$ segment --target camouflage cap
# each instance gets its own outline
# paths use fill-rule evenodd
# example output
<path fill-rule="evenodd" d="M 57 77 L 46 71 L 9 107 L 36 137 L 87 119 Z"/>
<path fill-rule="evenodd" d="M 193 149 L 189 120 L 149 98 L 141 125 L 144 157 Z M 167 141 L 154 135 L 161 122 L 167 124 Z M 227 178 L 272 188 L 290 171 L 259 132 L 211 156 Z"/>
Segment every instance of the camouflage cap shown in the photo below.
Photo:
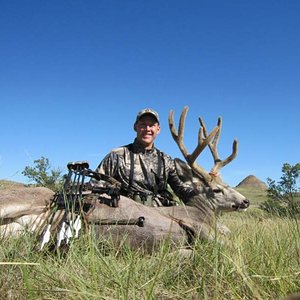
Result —
<path fill-rule="evenodd" d="M 159 117 L 158 113 L 155 110 L 148 108 L 141 110 L 137 115 L 135 123 L 138 122 L 143 115 L 149 114 L 155 117 L 158 123 L 159 123 Z"/>

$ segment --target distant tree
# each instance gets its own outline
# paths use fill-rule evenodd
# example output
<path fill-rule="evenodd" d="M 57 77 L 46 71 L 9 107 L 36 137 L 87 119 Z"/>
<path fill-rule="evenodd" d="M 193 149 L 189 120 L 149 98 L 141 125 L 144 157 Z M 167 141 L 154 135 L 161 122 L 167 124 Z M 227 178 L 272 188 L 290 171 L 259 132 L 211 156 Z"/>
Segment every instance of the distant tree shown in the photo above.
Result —
<path fill-rule="evenodd" d="M 31 180 L 34 181 L 37 186 L 40 186 L 47 187 L 55 191 L 56 191 L 61 187 L 63 178 L 61 174 L 62 172 L 63 171 L 58 168 L 53 168 L 51 169 L 50 163 L 48 158 L 42 157 L 40 159 L 34 160 L 35 167 L 26 166 L 24 170 L 22 172 L 23 175 L 27 177 Z"/>
<path fill-rule="evenodd" d="M 268 199 L 260 205 L 262 209 L 272 214 L 275 214 L 281 216 L 285 216 L 300 217 L 300 187 L 299 183 L 300 175 L 300 163 L 295 164 L 294 166 L 284 162 L 282 169 L 282 175 L 280 179 L 277 183 L 273 180 L 267 177 L 267 186 L 268 184 L 267 195 Z"/>

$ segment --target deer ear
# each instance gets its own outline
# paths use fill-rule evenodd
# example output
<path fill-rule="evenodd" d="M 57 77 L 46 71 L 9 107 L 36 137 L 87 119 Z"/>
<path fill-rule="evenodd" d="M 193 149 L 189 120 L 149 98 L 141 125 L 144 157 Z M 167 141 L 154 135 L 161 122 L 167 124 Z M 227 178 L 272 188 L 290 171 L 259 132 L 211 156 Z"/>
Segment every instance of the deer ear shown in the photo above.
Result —
<path fill-rule="evenodd" d="M 185 162 L 178 158 L 176 158 L 174 159 L 175 169 L 176 167 L 177 174 L 182 182 L 190 184 L 193 182 L 193 172 L 191 168 Z"/>

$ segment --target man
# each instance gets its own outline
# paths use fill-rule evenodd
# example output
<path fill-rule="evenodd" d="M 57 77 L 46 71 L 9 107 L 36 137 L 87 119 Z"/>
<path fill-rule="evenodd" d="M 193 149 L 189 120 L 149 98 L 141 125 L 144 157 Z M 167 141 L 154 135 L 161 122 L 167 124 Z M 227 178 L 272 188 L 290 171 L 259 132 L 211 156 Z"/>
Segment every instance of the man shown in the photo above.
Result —
<path fill-rule="evenodd" d="M 104 158 L 95 171 L 112 177 L 121 182 L 121 194 L 149 206 L 164 206 L 173 205 L 167 186 L 169 184 L 172 189 L 179 198 L 185 202 L 191 197 L 195 195 L 193 188 L 184 184 L 178 177 L 173 160 L 170 156 L 162 152 L 154 146 L 154 142 L 157 136 L 160 132 L 159 116 L 157 112 L 152 109 L 147 108 L 140 111 L 137 115 L 134 125 L 134 129 L 136 132 L 136 137 L 133 143 L 127 145 L 113 150 L 108 154 Z M 91 185 L 100 185 L 94 179 Z"/>

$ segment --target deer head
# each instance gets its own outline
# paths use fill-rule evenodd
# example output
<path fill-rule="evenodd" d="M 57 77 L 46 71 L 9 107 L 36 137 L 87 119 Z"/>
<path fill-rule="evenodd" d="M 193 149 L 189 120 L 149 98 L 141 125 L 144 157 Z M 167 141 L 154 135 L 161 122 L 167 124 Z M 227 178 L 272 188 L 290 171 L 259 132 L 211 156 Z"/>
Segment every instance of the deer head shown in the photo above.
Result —
<path fill-rule="evenodd" d="M 234 140 L 232 148 L 232 153 L 225 159 L 220 159 L 217 148 L 220 136 L 222 124 L 222 120 L 219 116 L 217 125 L 209 133 L 202 118 L 199 118 L 200 127 L 198 133 L 198 144 L 192 153 L 190 153 L 185 146 L 183 140 L 186 115 L 189 107 L 185 106 L 181 114 L 179 122 L 178 131 L 176 130 L 174 120 L 174 112 L 170 110 L 169 117 L 169 125 L 172 136 L 184 157 L 189 167 L 185 166 L 183 162 L 178 159 L 175 159 L 175 163 L 178 173 L 178 174 L 182 181 L 190 183 L 192 182 L 200 191 L 200 193 L 205 194 L 210 203 L 213 204 L 215 210 L 230 210 L 243 209 L 249 207 L 249 200 L 222 181 L 219 171 L 223 167 L 228 164 L 237 156 L 238 144 L 237 140 Z M 214 160 L 214 165 L 210 171 L 208 172 L 201 167 L 196 161 L 200 154 L 207 147 L 209 148 Z"/>

